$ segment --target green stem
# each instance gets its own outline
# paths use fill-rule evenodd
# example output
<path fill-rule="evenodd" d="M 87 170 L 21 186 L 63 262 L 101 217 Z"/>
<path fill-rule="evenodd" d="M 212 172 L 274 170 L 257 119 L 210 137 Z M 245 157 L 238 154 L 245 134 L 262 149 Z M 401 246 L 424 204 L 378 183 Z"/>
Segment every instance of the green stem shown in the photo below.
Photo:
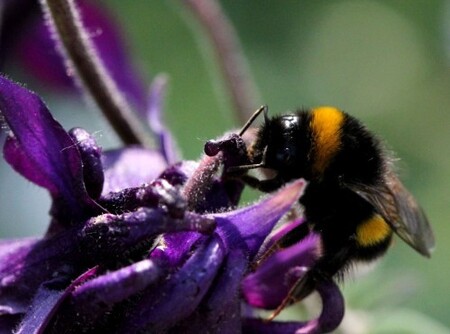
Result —
<path fill-rule="evenodd" d="M 204 27 L 205 32 L 208 34 L 212 45 L 215 51 L 218 62 L 224 77 L 225 82 L 233 103 L 236 117 L 241 124 L 245 123 L 257 107 L 261 105 L 257 90 L 251 77 L 243 51 L 236 33 L 231 23 L 222 10 L 218 1 L 214 0 L 183 0 L 196 16 L 198 20 Z"/>
<path fill-rule="evenodd" d="M 121 140 L 128 145 L 136 144 L 151 147 L 154 142 L 142 122 L 133 111 L 109 74 L 97 53 L 81 21 L 79 11 L 73 0 L 41 0 L 47 19 L 53 29 L 55 37 L 63 46 L 69 62 L 69 71 L 72 67 L 76 72 L 78 78 L 96 103 Z"/>

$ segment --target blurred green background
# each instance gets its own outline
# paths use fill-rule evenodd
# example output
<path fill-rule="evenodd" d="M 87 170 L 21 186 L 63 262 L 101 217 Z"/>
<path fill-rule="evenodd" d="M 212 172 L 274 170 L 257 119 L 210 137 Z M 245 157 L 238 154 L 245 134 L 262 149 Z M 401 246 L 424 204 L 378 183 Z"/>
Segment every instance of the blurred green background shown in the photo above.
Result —
<path fill-rule="evenodd" d="M 338 1 L 248 1 L 221 1 L 225 11 L 236 28 L 261 98 L 255 105 L 268 104 L 272 114 L 293 110 L 301 106 L 335 105 L 360 119 L 383 138 L 396 153 L 404 182 L 424 207 L 436 233 L 437 247 L 431 260 L 426 260 L 398 240 L 378 267 L 362 279 L 351 279 L 344 285 L 350 310 L 343 326 L 346 333 L 449 333 L 450 323 L 450 230 L 450 150 L 450 2 L 434 0 Z M 179 144 L 185 158 L 196 159 L 201 155 L 204 142 L 240 125 L 233 117 L 230 102 L 214 57 L 214 53 L 201 27 L 180 1 L 132 1 L 110 0 L 104 2 L 124 27 L 131 53 L 149 83 L 154 75 L 163 72 L 170 76 L 170 85 L 166 101 L 166 118 Z M 0 171 L 2 179 L 0 237 L 33 235 L 44 232 L 49 201 L 46 193 L 18 177 L 3 162 Z M 108 128 L 80 100 L 68 103 L 66 99 L 43 91 L 51 109 L 67 128 L 80 125 L 97 134 L 100 144 L 106 147 L 118 146 L 117 141 Z M 358 310 L 371 312 L 360 314 Z"/>

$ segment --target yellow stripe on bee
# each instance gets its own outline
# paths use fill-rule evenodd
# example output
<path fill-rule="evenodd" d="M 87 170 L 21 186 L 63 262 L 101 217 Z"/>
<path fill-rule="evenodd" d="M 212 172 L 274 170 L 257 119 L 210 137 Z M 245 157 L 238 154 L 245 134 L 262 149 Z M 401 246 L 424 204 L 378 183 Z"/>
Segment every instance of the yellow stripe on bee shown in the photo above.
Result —
<path fill-rule="evenodd" d="M 339 109 L 332 107 L 328 107 L 319 107 L 312 110 L 312 118 L 310 123 L 314 140 L 315 152 L 313 163 L 313 171 L 319 174 L 322 174 L 328 166 L 332 159 L 339 149 L 341 144 L 341 131 L 344 118 L 344 114 Z"/>
<path fill-rule="evenodd" d="M 357 227 L 356 234 L 356 239 L 359 245 L 364 247 L 368 246 L 372 246 L 377 244 L 383 241 L 387 238 L 392 234 L 392 230 L 383 218 L 379 214 L 375 214 L 370 218 L 363 222 Z"/>

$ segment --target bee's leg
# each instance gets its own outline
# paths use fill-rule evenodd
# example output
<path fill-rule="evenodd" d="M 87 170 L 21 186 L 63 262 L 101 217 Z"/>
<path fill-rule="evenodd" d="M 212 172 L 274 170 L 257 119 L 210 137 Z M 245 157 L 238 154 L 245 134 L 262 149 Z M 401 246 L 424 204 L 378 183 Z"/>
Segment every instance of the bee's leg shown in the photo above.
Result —
<path fill-rule="evenodd" d="M 299 242 L 305 238 L 310 232 L 310 228 L 306 222 L 304 222 L 297 226 L 287 233 L 265 250 L 261 256 L 259 257 L 253 267 L 256 268 L 274 253 L 278 250 L 286 248 L 295 244 Z"/>
<path fill-rule="evenodd" d="M 306 297 L 315 290 L 317 280 L 317 274 L 314 269 L 313 269 L 305 273 L 305 275 L 300 278 L 293 286 L 285 298 L 273 313 L 269 317 L 267 320 L 270 321 L 274 319 L 284 308 L 298 302 Z"/>
<path fill-rule="evenodd" d="M 263 180 L 259 180 L 258 178 L 248 175 L 244 175 L 239 177 L 239 179 L 249 186 L 251 187 L 267 193 L 272 192 L 278 189 L 285 183 L 283 180 L 276 177 L 272 179 Z"/>
<path fill-rule="evenodd" d="M 318 284 L 331 280 L 345 269 L 346 265 L 351 261 L 354 250 L 350 244 L 336 251 L 330 251 L 333 255 L 332 257 L 324 256 L 301 277 L 295 283 L 292 287 L 283 301 L 270 316 L 267 320 L 272 320 L 286 307 L 302 300 L 315 290 Z"/>
<path fill-rule="evenodd" d="M 310 230 L 309 226 L 305 221 L 294 228 L 282 237 L 278 241 L 280 248 L 286 248 L 295 244 L 299 242 L 305 238 L 310 232 Z"/>

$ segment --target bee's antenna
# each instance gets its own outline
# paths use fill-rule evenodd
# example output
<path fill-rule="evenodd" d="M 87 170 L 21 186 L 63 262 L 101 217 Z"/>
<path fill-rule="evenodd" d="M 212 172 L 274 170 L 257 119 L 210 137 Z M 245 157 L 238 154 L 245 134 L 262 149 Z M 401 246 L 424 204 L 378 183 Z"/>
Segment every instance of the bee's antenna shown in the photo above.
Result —
<path fill-rule="evenodd" d="M 268 108 L 269 107 L 265 106 L 264 115 L 264 122 L 267 123 L 269 122 L 268 113 Z"/>
<path fill-rule="evenodd" d="M 242 171 L 259 168 L 265 166 L 264 162 L 261 163 L 245 165 L 233 166 L 228 168 L 227 171 L 229 173 L 237 172 L 238 171 Z"/>
<path fill-rule="evenodd" d="M 239 133 L 239 136 L 242 136 L 245 132 L 259 115 L 262 112 L 264 112 L 264 118 L 267 123 L 268 117 L 267 118 L 268 109 L 267 105 L 263 105 L 253 113 L 253 114 L 245 124 Z"/>

